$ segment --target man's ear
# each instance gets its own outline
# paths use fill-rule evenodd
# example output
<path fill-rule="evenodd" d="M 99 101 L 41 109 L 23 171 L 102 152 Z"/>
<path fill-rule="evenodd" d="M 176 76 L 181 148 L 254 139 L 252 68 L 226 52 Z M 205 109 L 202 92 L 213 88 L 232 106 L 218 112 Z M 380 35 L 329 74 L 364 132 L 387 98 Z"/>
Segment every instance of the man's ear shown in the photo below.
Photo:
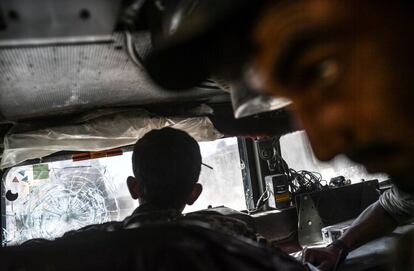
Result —
<path fill-rule="evenodd" d="M 140 186 L 138 182 L 134 177 L 130 176 L 127 179 L 127 186 L 131 196 L 133 199 L 137 199 L 142 197 L 142 192 L 140 188 Z"/>
<path fill-rule="evenodd" d="M 187 199 L 186 204 L 188 205 L 192 205 L 199 197 L 202 192 L 203 188 L 201 184 L 199 183 L 195 183 L 193 186 L 192 190 Z"/>

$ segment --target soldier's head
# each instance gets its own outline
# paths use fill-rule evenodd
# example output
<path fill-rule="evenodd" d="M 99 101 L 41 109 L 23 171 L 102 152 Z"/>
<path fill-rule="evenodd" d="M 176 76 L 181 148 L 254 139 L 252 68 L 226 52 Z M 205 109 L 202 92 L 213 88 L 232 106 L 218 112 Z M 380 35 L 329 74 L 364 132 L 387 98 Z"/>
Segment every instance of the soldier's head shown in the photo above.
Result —
<path fill-rule="evenodd" d="M 412 103 L 414 96 L 414 55 L 412 51 L 414 47 L 412 31 L 414 5 L 412 1 L 368 0 L 364 1 L 354 0 L 281 0 L 270 2 L 258 20 L 253 32 L 256 49 L 251 58 L 253 64 L 254 84 L 272 95 L 288 97 L 293 101 L 291 108 L 296 114 L 298 121 L 307 132 L 316 155 L 323 160 L 328 160 L 340 153 L 344 153 L 354 160 L 365 165 L 370 172 L 388 172 L 404 188 L 414 187 L 414 183 L 409 176 L 413 167 L 414 155 L 414 107 Z"/>
<path fill-rule="evenodd" d="M 201 156 L 198 143 L 189 135 L 185 132 L 170 128 L 162 128 L 164 129 L 150 131 L 137 141 L 134 147 L 132 159 L 133 170 L 135 177 L 128 177 L 127 184 L 131 195 L 133 199 L 138 199 L 141 203 L 147 203 L 160 208 L 172 208 L 182 211 L 186 204 L 190 205 L 194 203 L 202 192 L 202 188 L 201 184 L 197 183 L 201 168 Z"/>

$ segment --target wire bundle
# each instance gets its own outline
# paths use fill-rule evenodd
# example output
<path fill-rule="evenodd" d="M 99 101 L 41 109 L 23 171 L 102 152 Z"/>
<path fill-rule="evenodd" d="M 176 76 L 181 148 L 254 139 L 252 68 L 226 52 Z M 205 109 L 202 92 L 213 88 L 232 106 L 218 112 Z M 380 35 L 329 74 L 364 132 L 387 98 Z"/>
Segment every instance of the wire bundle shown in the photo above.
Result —
<path fill-rule="evenodd" d="M 322 175 L 317 172 L 313 172 L 304 170 L 296 171 L 294 169 L 290 169 L 289 182 L 289 186 L 292 194 L 298 194 L 308 192 L 319 191 L 327 187 L 326 181 L 322 179 Z M 325 185 L 321 184 L 325 181 Z"/>
<path fill-rule="evenodd" d="M 327 182 L 323 179 L 321 173 L 304 170 L 297 171 L 289 167 L 285 160 L 275 151 L 275 165 L 279 172 L 287 176 L 289 184 L 290 192 L 294 195 L 302 193 L 307 192 L 319 191 L 327 187 Z M 325 181 L 325 185 L 321 184 Z"/>

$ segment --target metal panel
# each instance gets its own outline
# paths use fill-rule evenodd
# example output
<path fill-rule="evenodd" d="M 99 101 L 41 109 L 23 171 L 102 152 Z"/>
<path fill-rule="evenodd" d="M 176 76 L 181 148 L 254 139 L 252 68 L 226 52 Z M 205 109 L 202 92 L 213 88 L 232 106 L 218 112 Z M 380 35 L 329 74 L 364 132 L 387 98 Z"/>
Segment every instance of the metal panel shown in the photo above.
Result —
<path fill-rule="evenodd" d="M 101 40 L 111 35 L 114 29 L 118 16 L 120 8 L 120 0 L 31 0 L 0 0 L 1 9 L 3 13 L 3 18 L 5 29 L 0 32 L 0 45 L 33 44 L 48 42 L 54 43 L 59 42 L 69 42 L 85 40 L 90 41 Z"/>
<path fill-rule="evenodd" d="M 125 49 L 125 39 L 123 34 L 115 34 L 111 38 L 114 42 L 106 43 L 10 48 L 0 49 L 0 114 L 8 120 L 16 120 L 59 113 L 66 113 L 83 111 L 99 107 L 138 105 L 202 99 L 208 98 L 225 92 L 218 89 L 196 89 L 177 93 L 161 89 L 151 82 L 144 71 L 132 62 Z M 138 39 L 146 39 L 138 35 Z"/>
<path fill-rule="evenodd" d="M 263 191 L 260 185 L 260 180 L 256 166 L 255 159 L 255 154 L 253 148 L 254 143 L 253 140 L 246 138 L 238 138 L 238 143 L 241 165 L 243 182 L 245 194 L 246 205 L 248 210 L 255 210 L 256 206 L 255 205 Z"/>
<path fill-rule="evenodd" d="M 317 210 L 311 197 L 307 194 L 303 194 L 298 196 L 300 206 L 298 216 L 298 235 L 299 243 L 302 247 L 312 245 L 321 244 L 323 241 L 321 230 L 324 226 Z"/>

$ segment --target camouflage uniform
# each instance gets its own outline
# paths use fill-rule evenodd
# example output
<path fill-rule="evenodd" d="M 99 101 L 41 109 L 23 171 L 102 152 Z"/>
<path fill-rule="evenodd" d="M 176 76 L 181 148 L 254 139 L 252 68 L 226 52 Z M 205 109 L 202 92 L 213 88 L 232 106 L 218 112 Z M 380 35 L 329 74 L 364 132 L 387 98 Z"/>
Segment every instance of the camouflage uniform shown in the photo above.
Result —
<path fill-rule="evenodd" d="M 184 220 L 195 221 L 199 221 L 207 224 L 209 228 L 216 231 L 230 235 L 235 236 L 241 236 L 250 239 L 254 241 L 260 241 L 264 238 L 257 234 L 251 225 L 244 221 L 237 218 L 232 217 L 223 215 L 217 212 L 211 211 L 201 211 L 199 212 L 192 213 L 185 215 Z"/>
<path fill-rule="evenodd" d="M 155 208 L 148 204 L 144 204 L 135 209 L 133 213 L 122 221 L 114 221 L 98 224 L 89 225 L 79 229 L 70 231 L 65 233 L 62 237 L 66 237 L 80 232 L 92 230 L 113 231 L 121 230 L 128 228 L 132 228 L 155 223 L 176 221 L 178 218 L 182 217 L 181 213 L 174 209 L 170 209 L 160 210 Z"/>
<path fill-rule="evenodd" d="M 184 222 L 188 221 L 195 222 L 199 222 L 200 226 L 207 227 L 215 231 L 234 236 L 244 237 L 254 241 L 262 240 L 261 238 L 248 223 L 239 219 L 221 214 L 212 210 L 201 211 L 182 215 L 178 210 L 170 209 L 161 210 L 148 204 L 144 204 L 135 209 L 135 211 L 121 222 L 110 222 L 87 226 L 77 230 L 69 231 L 62 236 L 66 237 L 82 231 L 96 230 L 113 231 L 132 228 L 136 228 L 141 226 L 160 223 L 171 222 Z"/>

